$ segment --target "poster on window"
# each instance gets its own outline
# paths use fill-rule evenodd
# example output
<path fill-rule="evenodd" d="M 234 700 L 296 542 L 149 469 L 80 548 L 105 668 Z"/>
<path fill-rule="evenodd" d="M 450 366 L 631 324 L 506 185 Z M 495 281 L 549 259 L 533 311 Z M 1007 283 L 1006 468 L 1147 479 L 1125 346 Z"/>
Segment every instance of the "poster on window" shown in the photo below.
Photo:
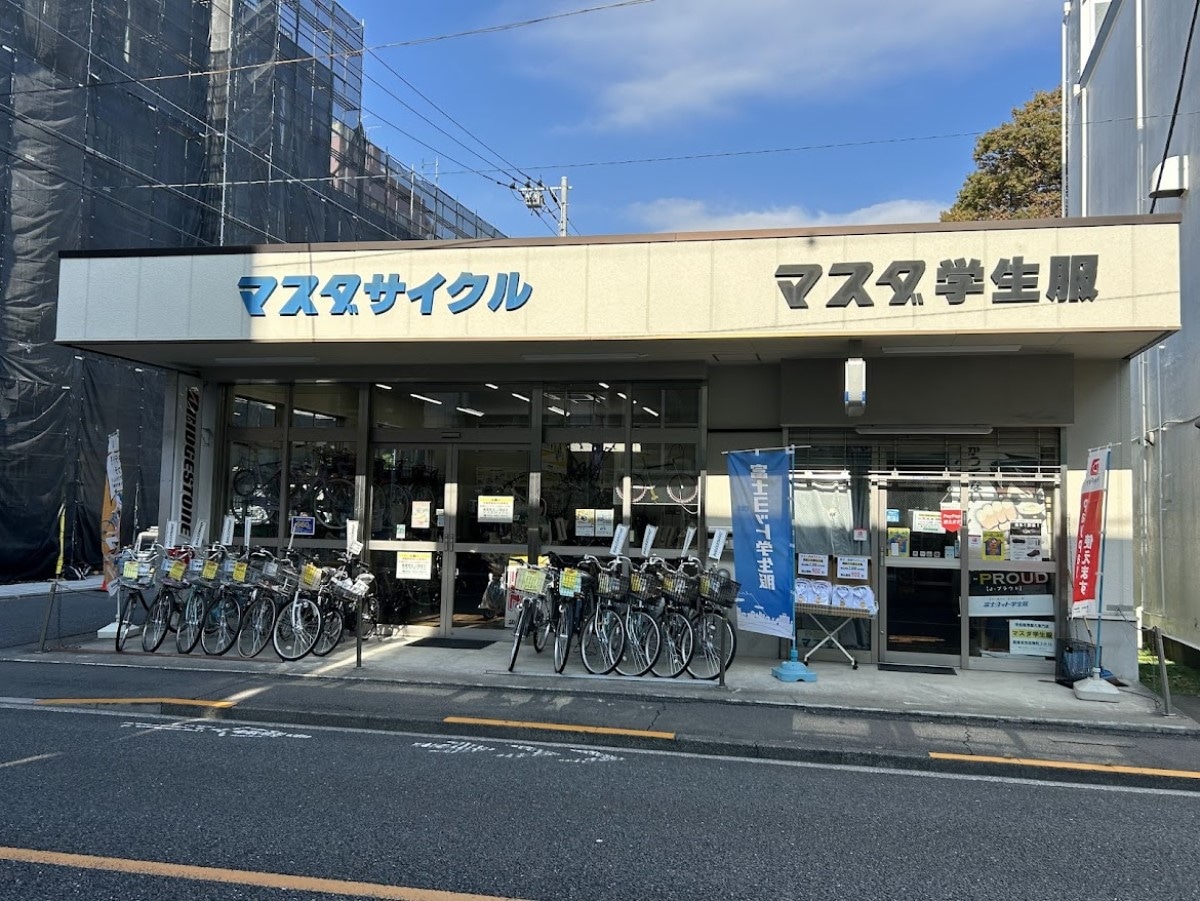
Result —
<path fill-rule="evenodd" d="M 739 629 L 792 639 L 794 630 L 793 588 L 795 583 L 790 478 L 790 455 L 785 451 L 744 451 L 730 453 L 727 458 L 731 492 L 735 571 L 741 587 L 737 599 Z"/>
<path fill-rule="evenodd" d="M 615 510 L 610 509 L 595 509 L 595 537 L 601 538 L 606 537 L 610 538 L 614 537 Z"/>
<path fill-rule="evenodd" d="M 586 537 L 590 538 L 596 536 L 596 510 L 577 508 L 575 511 L 575 533 L 576 537 Z"/>
<path fill-rule="evenodd" d="M 993 570 L 971 572 L 969 584 L 969 617 L 995 617 L 1004 618 L 1054 615 L 1054 593 L 1051 573 Z"/>
<path fill-rule="evenodd" d="M 412 502 L 411 526 L 415 529 L 429 529 L 430 523 L 432 501 L 425 500 Z M 398 535 L 397 538 L 403 538 L 403 535 Z"/>
<path fill-rule="evenodd" d="M 432 579 L 433 569 L 433 557 L 432 552 L 397 552 L 397 559 L 396 578 L 402 580 L 411 580 L 426 581 Z"/>
<path fill-rule="evenodd" d="M 494 496 L 480 495 L 477 502 L 477 518 L 479 523 L 512 523 L 514 519 L 515 496 Z"/>
<path fill-rule="evenodd" d="M 1017 655 L 1051 657 L 1055 656 L 1055 641 L 1054 622 L 1050 620 L 1032 620 L 1010 619 L 1009 624 L 1009 653 Z"/>
<path fill-rule="evenodd" d="M 800 553 L 798 557 L 798 575 L 825 577 L 829 575 L 829 556 L 821 554 L 808 554 Z"/>

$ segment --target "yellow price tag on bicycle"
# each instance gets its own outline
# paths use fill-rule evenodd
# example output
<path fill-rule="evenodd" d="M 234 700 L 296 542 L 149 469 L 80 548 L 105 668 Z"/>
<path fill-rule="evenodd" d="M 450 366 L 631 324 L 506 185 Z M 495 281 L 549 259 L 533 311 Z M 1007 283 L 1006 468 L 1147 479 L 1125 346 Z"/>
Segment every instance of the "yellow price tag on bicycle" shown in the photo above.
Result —
<path fill-rule="evenodd" d="M 236 563 L 233 569 L 233 580 L 236 582 L 241 583 L 245 581 L 247 573 L 247 564 L 245 561 Z"/>
<path fill-rule="evenodd" d="M 216 578 L 218 566 L 216 560 L 209 560 L 204 563 L 202 574 L 202 578 L 206 580 L 212 580 Z"/>
<path fill-rule="evenodd" d="M 170 579 L 177 581 L 181 581 L 185 575 L 186 565 L 183 560 L 175 560 L 172 564 L 168 573 Z"/>
<path fill-rule="evenodd" d="M 306 588 L 315 588 L 319 582 L 320 574 L 320 568 L 313 564 L 309 563 L 304 566 L 302 573 L 302 581 Z"/>
<path fill-rule="evenodd" d="M 541 594 L 544 587 L 546 574 L 544 570 L 529 568 L 523 568 L 518 571 L 516 583 L 516 589 L 522 593 L 533 594 Z"/>
<path fill-rule="evenodd" d="M 568 568 L 563 570 L 560 576 L 560 593 L 569 596 L 574 596 L 580 591 L 581 585 L 581 573 L 578 569 Z"/>
<path fill-rule="evenodd" d="M 124 563 L 122 571 L 122 577 L 129 580 L 135 580 L 138 578 L 139 572 L 138 562 L 134 560 L 129 560 Z"/>

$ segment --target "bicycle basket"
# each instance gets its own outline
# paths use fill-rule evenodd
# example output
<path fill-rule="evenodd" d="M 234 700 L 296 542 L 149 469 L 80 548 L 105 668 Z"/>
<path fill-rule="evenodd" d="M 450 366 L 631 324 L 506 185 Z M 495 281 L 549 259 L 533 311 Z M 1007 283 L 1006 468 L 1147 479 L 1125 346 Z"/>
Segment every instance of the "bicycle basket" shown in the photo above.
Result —
<path fill-rule="evenodd" d="M 693 601 L 697 596 L 699 587 L 697 578 L 681 573 L 668 573 L 663 576 L 662 583 L 662 593 L 677 601 L 687 603 Z"/>
<path fill-rule="evenodd" d="M 284 561 L 269 561 L 263 566 L 262 576 L 263 582 L 267 588 L 281 595 L 287 596 L 295 593 L 299 585 L 300 578 L 298 570 L 291 563 Z"/>
<path fill-rule="evenodd" d="M 147 555 L 140 555 L 136 557 L 123 559 L 118 575 L 120 585 L 131 588 L 147 588 L 154 583 L 157 570 L 153 556 Z"/>
<path fill-rule="evenodd" d="M 716 572 L 707 572 L 701 575 L 699 582 L 699 595 L 709 602 L 728 607 L 734 606 L 741 584 L 728 577 Z"/>
<path fill-rule="evenodd" d="M 630 597 L 634 600 L 641 602 L 651 602 L 659 597 L 661 586 L 661 580 L 656 574 L 639 572 L 633 572 L 629 578 L 630 592 Z"/>
<path fill-rule="evenodd" d="M 598 575 L 597 586 L 597 592 L 600 597 L 607 600 L 624 600 L 629 591 L 630 581 L 628 577 L 618 572 L 601 571 Z"/>
<path fill-rule="evenodd" d="M 544 592 L 547 575 L 547 570 L 528 567 L 524 567 L 517 570 L 514 590 L 523 596 L 540 596 Z"/>

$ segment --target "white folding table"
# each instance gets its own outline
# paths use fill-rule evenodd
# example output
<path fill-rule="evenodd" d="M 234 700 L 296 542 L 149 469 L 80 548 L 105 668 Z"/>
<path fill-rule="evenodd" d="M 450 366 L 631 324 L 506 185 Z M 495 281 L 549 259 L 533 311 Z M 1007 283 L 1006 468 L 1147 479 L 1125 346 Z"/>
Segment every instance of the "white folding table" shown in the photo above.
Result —
<path fill-rule="evenodd" d="M 876 610 L 858 607 L 846 607 L 829 604 L 817 604 L 797 602 L 795 606 L 798 627 L 803 616 L 807 615 L 814 621 L 825 636 L 815 645 L 807 650 L 802 662 L 807 665 L 811 656 L 824 645 L 831 644 L 843 653 L 854 669 L 858 669 L 858 662 L 848 650 L 842 645 L 837 636 L 841 629 L 856 619 L 873 619 L 876 615 Z M 830 627 L 826 620 L 837 622 Z"/>

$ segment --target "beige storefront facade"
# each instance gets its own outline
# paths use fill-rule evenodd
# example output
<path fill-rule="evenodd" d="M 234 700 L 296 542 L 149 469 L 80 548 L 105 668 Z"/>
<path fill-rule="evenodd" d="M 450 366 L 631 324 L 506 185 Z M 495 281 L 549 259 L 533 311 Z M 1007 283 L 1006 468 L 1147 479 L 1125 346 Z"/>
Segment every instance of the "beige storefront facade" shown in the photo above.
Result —
<path fill-rule="evenodd" d="M 558 239 L 266 247 L 62 256 L 58 341 L 168 369 L 172 376 L 162 492 L 163 519 L 218 522 L 228 511 L 249 524 L 253 543 L 286 544 L 290 515 L 315 514 L 318 534 L 296 542 L 315 552 L 343 545 L 346 520 L 361 522 L 370 563 L 390 597 L 384 611 L 396 623 L 442 636 L 502 628 L 502 618 L 480 609 L 480 596 L 508 559 L 533 553 L 604 553 L 615 525 L 659 529 L 655 552 L 678 555 L 689 526 L 703 537 L 729 525 L 729 494 L 722 451 L 793 445 L 798 551 L 813 556 L 865 555 L 880 615 L 844 636 L 858 660 L 935 662 L 975 668 L 1053 669 L 1045 643 L 1018 648 L 1013 623 L 1047 625 L 1041 635 L 1066 636 L 1070 545 L 1080 472 L 1091 448 L 1112 445 L 1114 470 L 1105 565 L 1105 606 L 1119 622 L 1132 621 L 1128 358 L 1179 329 L 1178 220 L 1160 217 Z M 984 554 L 984 533 L 1008 533 L 1036 521 L 1043 552 L 1030 562 Z M 866 403 L 860 416 L 847 413 L 845 365 L 852 358 L 866 361 Z M 1135 632 L 1113 627 L 1105 665 L 1124 666 Z M 743 634 L 739 653 L 777 656 L 778 640 Z M 929 520 L 943 505 L 964 510 L 961 535 Z M 895 529 L 910 533 L 900 555 Z"/>

